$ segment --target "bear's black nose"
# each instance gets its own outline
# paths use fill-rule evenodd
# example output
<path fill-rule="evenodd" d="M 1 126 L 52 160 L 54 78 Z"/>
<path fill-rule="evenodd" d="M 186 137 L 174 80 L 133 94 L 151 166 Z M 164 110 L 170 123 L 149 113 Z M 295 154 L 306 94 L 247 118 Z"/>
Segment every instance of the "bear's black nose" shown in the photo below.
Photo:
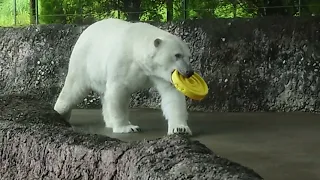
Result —
<path fill-rule="evenodd" d="M 186 71 L 186 78 L 190 78 L 193 74 L 194 76 L 194 71 L 192 70 L 188 70 L 190 71 Z"/>

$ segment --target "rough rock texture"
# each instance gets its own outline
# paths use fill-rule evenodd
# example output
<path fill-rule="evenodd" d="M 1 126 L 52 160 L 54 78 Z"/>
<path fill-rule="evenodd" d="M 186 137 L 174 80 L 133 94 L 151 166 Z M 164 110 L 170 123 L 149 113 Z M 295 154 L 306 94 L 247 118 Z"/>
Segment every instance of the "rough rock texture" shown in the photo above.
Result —
<path fill-rule="evenodd" d="M 49 108 L 50 104 L 44 101 L 38 96 L 11 95 L 9 96 L 0 96 L 0 179 L 5 180 L 40 179 L 44 180 L 59 179 L 105 179 L 133 180 L 146 179 L 154 179 L 161 180 L 174 179 L 219 180 L 223 179 L 228 180 L 260 180 L 262 178 L 252 170 L 230 161 L 215 154 L 206 147 L 197 141 L 192 141 L 187 138 L 180 136 L 167 136 L 155 140 L 143 141 L 128 143 L 115 139 L 99 135 L 90 135 L 78 133 L 71 130 L 69 125 L 63 121 L 57 113 Z"/>
<path fill-rule="evenodd" d="M 289 17 L 270 17 L 268 18 L 244 19 L 227 19 L 199 20 L 162 24 L 158 23 L 154 24 L 181 37 L 189 43 L 194 57 L 193 65 L 208 83 L 210 90 L 208 97 L 200 102 L 188 100 L 189 110 L 208 111 L 302 111 L 319 112 L 320 108 L 320 92 L 319 71 L 320 65 L 319 61 L 320 53 L 319 41 L 320 17 L 293 18 Z M 42 25 L 19 28 L 0 28 L 0 94 L 7 94 L 13 92 L 31 92 L 42 93 L 44 98 L 53 104 L 56 99 L 64 81 L 67 70 L 68 59 L 74 44 L 79 35 L 88 26 L 62 25 Z M 159 96 L 154 90 L 145 90 L 132 96 L 131 107 L 144 107 L 159 108 Z M 92 93 L 78 106 L 84 108 L 93 108 L 100 107 L 99 97 Z"/>

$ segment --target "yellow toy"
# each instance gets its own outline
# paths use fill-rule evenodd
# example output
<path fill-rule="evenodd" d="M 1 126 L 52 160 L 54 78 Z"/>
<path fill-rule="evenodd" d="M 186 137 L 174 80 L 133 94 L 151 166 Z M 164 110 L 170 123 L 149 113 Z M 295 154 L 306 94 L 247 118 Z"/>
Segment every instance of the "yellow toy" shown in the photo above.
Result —
<path fill-rule="evenodd" d="M 181 75 L 176 69 L 172 74 L 172 79 L 173 83 L 177 90 L 178 90 L 188 97 L 195 100 L 202 100 L 208 93 L 208 87 L 205 81 L 201 78 L 199 74 L 195 73 L 190 78 L 186 78 Z"/>

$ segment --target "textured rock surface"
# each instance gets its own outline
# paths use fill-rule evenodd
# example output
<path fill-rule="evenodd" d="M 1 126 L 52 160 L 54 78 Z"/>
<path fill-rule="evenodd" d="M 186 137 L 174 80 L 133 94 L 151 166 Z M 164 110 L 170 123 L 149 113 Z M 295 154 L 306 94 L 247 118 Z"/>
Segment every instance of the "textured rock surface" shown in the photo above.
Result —
<path fill-rule="evenodd" d="M 320 112 L 320 99 L 316 98 L 320 95 L 319 68 L 319 60 L 320 54 L 319 39 L 320 17 L 306 18 L 273 17 L 275 18 L 239 19 L 229 19 L 199 20 L 155 25 L 171 32 L 185 39 L 190 45 L 194 58 L 193 64 L 195 68 L 204 78 L 208 83 L 211 92 L 206 99 L 200 102 L 188 101 L 190 110 L 209 111 L 303 111 Z M 0 83 L 1 95 L 13 92 L 32 92 L 41 93 L 44 98 L 53 104 L 62 86 L 67 70 L 68 59 L 75 41 L 86 26 L 60 25 L 51 25 L 47 26 L 36 26 L 20 28 L 0 28 Z M 146 90 L 133 95 L 132 98 L 131 107 L 144 107 L 159 108 L 159 96 L 154 90 Z M 99 98 L 92 92 L 79 107 L 88 108 L 100 107 Z"/>
<path fill-rule="evenodd" d="M 62 120 L 52 109 L 48 108 L 50 105 L 37 96 L 9 95 L 11 96 L 0 96 L 0 179 L 5 180 L 16 179 L 14 180 L 31 179 L 122 179 L 134 180 L 141 179 L 195 179 L 199 180 L 203 179 L 222 180 L 220 179 L 233 180 L 260 180 L 262 178 L 252 170 L 230 161 L 215 154 L 206 147 L 197 141 L 192 141 L 186 138 L 179 136 L 166 136 L 159 139 L 147 141 L 140 141 L 128 143 L 115 139 L 98 135 L 90 135 L 78 133 L 71 130 L 69 125 Z M 24 116 L 17 116 L 20 114 L 24 114 Z"/>

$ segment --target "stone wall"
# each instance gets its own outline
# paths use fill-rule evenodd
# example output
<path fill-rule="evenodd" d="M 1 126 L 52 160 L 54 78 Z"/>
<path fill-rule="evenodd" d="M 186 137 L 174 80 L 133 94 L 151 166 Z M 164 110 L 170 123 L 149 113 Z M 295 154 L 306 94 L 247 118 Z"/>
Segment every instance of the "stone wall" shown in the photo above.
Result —
<path fill-rule="evenodd" d="M 188 100 L 189 110 L 202 111 L 231 111 L 236 112 L 259 111 L 305 111 L 318 112 L 320 108 L 320 100 L 317 98 L 320 92 L 319 72 L 320 64 L 320 56 L 319 37 L 320 17 L 307 18 L 276 18 L 197 20 L 191 21 L 168 23 L 154 23 L 155 25 L 181 37 L 189 44 L 193 55 L 193 65 L 209 84 L 210 92 L 206 99 L 200 102 Z M 65 25 L 42 25 L 29 27 L 11 28 L 0 28 L 0 94 L 9 94 L 15 92 L 35 92 L 41 96 L 53 105 L 63 84 L 67 69 L 68 61 L 72 48 L 80 34 L 87 26 Z M 132 97 L 131 107 L 142 107 L 159 108 L 159 95 L 153 90 L 147 90 L 136 93 Z M 78 106 L 82 108 L 100 108 L 99 98 L 93 92 Z"/>

